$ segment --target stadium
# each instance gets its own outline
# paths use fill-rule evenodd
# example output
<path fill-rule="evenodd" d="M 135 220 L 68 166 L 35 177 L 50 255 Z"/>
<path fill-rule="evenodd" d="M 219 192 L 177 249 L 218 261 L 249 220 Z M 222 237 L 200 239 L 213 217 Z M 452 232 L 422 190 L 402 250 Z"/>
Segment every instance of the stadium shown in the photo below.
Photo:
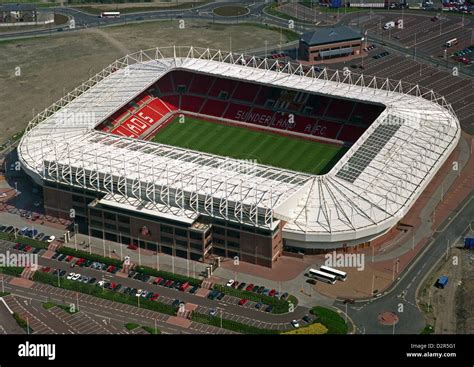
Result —
<path fill-rule="evenodd" d="M 137 52 L 116 61 L 38 115 L 30 122 L 18 148 L 19 159 L 25 172 L 43 187 L 45 214 L 72 219 L 91 236 L 199 261 L 222 256 L 271 267 L 284 252 L 312 253 L 364 245 L 386 233 L 402 219 L 456 147 L 461 133 L 459 122 L 447 101 L 433 92 L 404 82 L 313 67 L 221 51 L 189 47 L 169 47 Z"/>

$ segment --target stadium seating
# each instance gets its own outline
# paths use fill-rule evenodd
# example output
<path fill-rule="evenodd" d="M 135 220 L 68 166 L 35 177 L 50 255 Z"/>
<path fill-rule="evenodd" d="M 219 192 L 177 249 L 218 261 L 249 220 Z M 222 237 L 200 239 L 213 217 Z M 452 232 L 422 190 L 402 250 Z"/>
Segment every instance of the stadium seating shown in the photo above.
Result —
<path fill-rule="evenodd" d="M 254 125 L 261 126 L 331 139 L 338 139 L 350 144 L 355 142 L 382 111 L 384 107 L 319 95 L 238 81 L 179 70 L 169 73 L 160 78 L 157 83 L 107 120 L 112 123 L 99 125 L 98 129 L 129 137 L 147 136 L 158 129 L 164 121 L 172 120 L 170 113 L 180 110 L 184 112 L 188 111 L 210 117 L 218 117 Z"/>

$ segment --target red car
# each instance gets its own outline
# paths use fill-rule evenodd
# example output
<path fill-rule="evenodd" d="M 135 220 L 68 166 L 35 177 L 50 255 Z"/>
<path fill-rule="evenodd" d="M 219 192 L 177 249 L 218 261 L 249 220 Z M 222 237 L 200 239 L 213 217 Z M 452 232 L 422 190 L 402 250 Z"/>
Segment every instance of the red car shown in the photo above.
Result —
<path fill-rule="evenodd" d="M 19 250 L 19 249 L 21 245 L 20 243 L 16 243 L 14 247 L 14 249 Z"/>
<path fill-rule="evenodd" d="M 151 301 L 156 301 L 158 299 L 159 295 L 160 294 L 155 294 L 157 293 L 153 294 L 152 298 L 151 296 Z"/>
<path fill-rule="evenodd" d="M 272 289 L 269 293 L 268 295 L 272 297 L 275 295 L 276 291 L 275 289 Z"/>
<path fill-rule="evenodd" d="M 81 258 L 76 261 L 76 265 L 78 266 L 82 265 L 85 261 L 85 259 L 83 258 Z"/>
<path fill-rule="evenodd" d="M 189 288 L 189 284 L 190 283 L 186 282 L 185 283 L 181 285 L 180 290 L 180 291 L 184 291 L 183 292 L 187 290 Z"/>
<path fill-rule="evenodd" d="M 246 299 L 241 299 L 238 304 L 239 306 L 243 306 L 249 301 Z"/>
<path fill-rule="evenodd" d="M 172 280 L 168 280 L 164 285 L 166 287 L 170 287 L 174 282 Z"/>
<path fill-rule="evenodd" d="M 459 59 L 458 57 L 458 61 L 463 63 L 465 64 L 469 64 L 470 62 L 470 60 L 465 57 L 460 57 Z"/>
<path fill-rule="evenodd" d="M 159 284 L 159 282 L 160 282 L 164 279 L 161 277 L 157 277 L 153 282 L 153 284 Z"/>
<path fill-rule="evenodd" d="M 239 283 L 238 281 L 234 281 L 234 282 L 231 287 L 233 288 L 237 288 L 237 287 Z"/>
<path fill-rule="evenodd" d="M 254 285 L 253 284 L 249 284 L 246 288 L 246 291 L 252 291 L 254 287 Z"/>
<path fill-rule="evenodd" d="M 49 267 L 44 267 L 40 270 L 43 272 L 47 273 L 52 269 Z"/>
<path fill-rule="evenodd" d="M 70 262 L 73 258 L 73 257 L 74 256 L 70 255 L 66 257 L 65 260 L 66 262 Z"/>
<path fill-rule="evenodd" d="M 27 246 L 24 248 L 24 252 L 28 252 L 32 250 L 32 247 L 31 246 Z"/>
<path fill-rule="evenodd" d="M 106 271 L 112 273 L 115 269 L 116 268 L 112 265 L 110 265 L 107 269 Z"/>

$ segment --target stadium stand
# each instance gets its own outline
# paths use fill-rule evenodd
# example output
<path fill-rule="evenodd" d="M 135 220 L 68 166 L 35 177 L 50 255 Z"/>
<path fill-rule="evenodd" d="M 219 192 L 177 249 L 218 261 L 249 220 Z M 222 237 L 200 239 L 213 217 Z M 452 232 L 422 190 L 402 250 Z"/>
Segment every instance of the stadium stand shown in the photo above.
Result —
<path fill-rule="evenodd" d="M 349 145 L 353 144 L 385 108 L 380 106 L 297 91 L 277 88 L 183 71 L 175 71 L 165 75 L 152 86 L 99 126 L 100 130 L 131 137 L 150 136 L 150 131 L 158 131 L 157 126 L 165 121 L 172 121 L 171 115 L 178 111 L 189 112 L 212 118 L 221 118 L 249 124 L 341 141 Z"/>

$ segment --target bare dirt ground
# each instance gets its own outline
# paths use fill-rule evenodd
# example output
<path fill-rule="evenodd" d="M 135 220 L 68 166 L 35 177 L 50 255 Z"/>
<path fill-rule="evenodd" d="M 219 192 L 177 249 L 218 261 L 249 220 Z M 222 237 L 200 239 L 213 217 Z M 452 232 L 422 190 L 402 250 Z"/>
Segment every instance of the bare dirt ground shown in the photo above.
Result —
<path fill-rule="evenodd" d="M 231 26 L 210 24 L 206 22 L 186 21 L 184 29 L 179 29 L 177 21 L 166 21 L 102 28 L 98 30 L 82 30 L 75 33 L 55 34 L 51 36 L 20 40 L 0 42 L 0 116 L 0 143 L 4 142 L 13 134 L 24 129 L 33 115 L 49 106 L 78 85 L 117 59 L 123 57 L 126 53 L 156 47 L 163 47 L 175 45 L 191 45 L 201 47 L 219 48 L 228 50 L 231 44 L 233 49 L 258 48 L 266 41 L 270 44 L 279 43 L 280 33 L 248 25 L 239 25 Z"/>
<path fill-rule="evenodd" d="M 443 259 L 431 276 L 425 281 L 424 287 L 420 292 L 420 297 L 419 306 L 424 311 L 427 325 L 433 325 L 435 334 L 474 333 L 474 299 L 472 295 L 474 291 L 474 258 L 470 259 L 474 254 L 460 248 L 453 248 L 447 261 Z M 440 275 L 445 275 L 449 277 L 448 285 L 443 289 L 439 289 L 433 286 Z M 458 265 L 453 264 L 453 257 L 457 257 L 459 261 Z"/>

